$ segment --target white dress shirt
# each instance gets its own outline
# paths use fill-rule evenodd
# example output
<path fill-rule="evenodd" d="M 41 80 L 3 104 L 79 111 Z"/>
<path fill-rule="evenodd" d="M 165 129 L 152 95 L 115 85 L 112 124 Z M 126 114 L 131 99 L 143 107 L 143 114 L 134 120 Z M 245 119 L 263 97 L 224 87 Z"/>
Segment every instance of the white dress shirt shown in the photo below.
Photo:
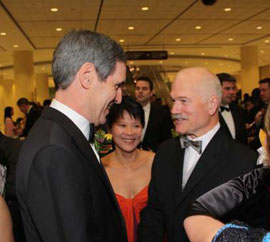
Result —
<path fill-rule="evenodd" d="M 55 109 L 62 113 L 66 116 L 78 127 L 85 137 L 88 140 L 90 132 L 89 121 L 84 117 L 69 107 L 64 104 L 60 102 L 55 99 L 53 99 L 50 105 L 50 107 Z M 100 162 L 100 158 L 93 144 L 90 144 L 90 145 L 94 152 L 99 162 Z"/>
<path fill-rule="evenodd" d="M 197 163 L 204 151 L 210 141 L 216 133 L 220 127 L 220 126 L 219 122 L 215 127 L 202 136 L 194 138 L 193 140 L 191 137 L 187 137 L 190 139 L 194 141 L 198 141 L 198 140 L 202 141 L 202 153 L 200 154 L 195 150 L 192 147 L 188 146 L 185 150 L 184 159 L 183 172 L 182 187 L 183 190 L 191 174 Z"/>
<path fill-rule="evenodd" d="M 222 117 L 223 115 L 224 120 L 226 123 L 228 127 L 233 139 L 235 139 L 235 126 L 231 111 L 223 110 L 225 111 L 221 112 Z M 229 105 L 228 105 L 223 106 L 229 108 Z"/>
<path fill-rule="evenodd" d="M 142 132 L 141 141 L 143 141 L 147 127 L 149 119 L 151 106 L 150 102 L 148 102 L 148 104 L 143 107 L 144 112 L 145 124 Z"/>

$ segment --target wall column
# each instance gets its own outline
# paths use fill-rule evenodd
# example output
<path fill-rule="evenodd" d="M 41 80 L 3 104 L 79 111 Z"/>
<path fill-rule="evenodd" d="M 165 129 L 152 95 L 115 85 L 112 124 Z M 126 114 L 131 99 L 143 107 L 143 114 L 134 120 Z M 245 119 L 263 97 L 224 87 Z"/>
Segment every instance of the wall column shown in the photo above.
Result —
<path fill-rule="evenodd" d="M 34 72 L 33 59 L 33 52 L 31 51 L 18 51 L 14 52 L 14 74 L 16 89 L 16 102 L 19 98 L 24 97 L 31 101 L 35 101 L 34 98 L 34 80 L 33 76 Z"/>
<path fill-rule="evenodd" d="M 36 79 L 36 99 L 42 106 L 42 104 L 45 99 L 49 99 L 49 86 L 48 82 L 49 76 L 47 73 L 39 73 L 35 75 Z"/>
<path fill-rule="evenodd" d="M 251 91 L 256 87 L 258 87 L 259 76 L 258 57 L 258 47 L 256 46 L 243 46 L 245 47 L 241 47 L 241 75 L 241 80 L 242 94 L 247 93 L 251 94 Z"/>

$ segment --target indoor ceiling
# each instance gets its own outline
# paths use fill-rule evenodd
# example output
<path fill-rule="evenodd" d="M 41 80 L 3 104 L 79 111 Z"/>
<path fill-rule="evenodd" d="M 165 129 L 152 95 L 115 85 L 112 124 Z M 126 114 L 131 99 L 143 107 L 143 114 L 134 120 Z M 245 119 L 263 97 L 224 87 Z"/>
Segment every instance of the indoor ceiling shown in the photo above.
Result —
<path fill-rule="evenodd" d="M 162 65 L 169 71 L 174 72 L 184 66 L 206 66 L 214 72 L 226 71 L 235 74 L 240 71 L 240 47 L 251 45 L 258 46 L 259 65 L 270 65 L 270 0 L 218 0 L 211 6 L 206 6 L 199 0 L 89 0 L 1 0 L 0 5 L 0 74 L 7 78 L 12 78 L 13 52 L 23 50 L 32 50 L 34 54 L 35 73 L 44 72 L 50 72 L 50 66 L 53 50 L 63 34 L 72 29 L 88 29 L 106 34 L 122 44 L 125 50 L 167 50 L 169 55 L 168 60 L 138 61 L 128 62 L 137 65 L 144 64 Z M 148 11 L 142 11 L 142 7 L 148 7 Z M 55 12 L 51 11 L 52 8 L 58 8 Z"/>

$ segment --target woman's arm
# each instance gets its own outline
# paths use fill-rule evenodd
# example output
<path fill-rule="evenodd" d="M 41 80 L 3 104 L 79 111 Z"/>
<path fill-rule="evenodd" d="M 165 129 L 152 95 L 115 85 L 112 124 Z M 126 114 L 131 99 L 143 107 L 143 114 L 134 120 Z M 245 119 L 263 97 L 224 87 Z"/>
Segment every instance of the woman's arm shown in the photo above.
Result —
<path fill-rule="evenodd" d="M 194 215 L 196 216 L 191 216 L 185 219 L 184 222 L 184 227 L 188 236 L 189 240 L 192 242 L 211 242 L 213 238 L 217 232 L 224 224 L 217 220 L 211 217 L 202 215 Z"/>
<path fill-rule="evenodd" d="M 1 196 L 0 197 L 0 242 L 14 242 L 13 236 L 12 223 L 12 222 L 8 208 L 5 202 Z"/>

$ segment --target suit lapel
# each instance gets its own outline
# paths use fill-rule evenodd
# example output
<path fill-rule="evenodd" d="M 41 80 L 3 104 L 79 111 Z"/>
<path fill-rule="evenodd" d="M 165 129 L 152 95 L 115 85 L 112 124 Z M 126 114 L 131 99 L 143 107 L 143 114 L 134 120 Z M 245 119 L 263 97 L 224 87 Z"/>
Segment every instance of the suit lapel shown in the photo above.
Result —
<path fill-rule="evenodd" d="M 216 158 L 221 151 L 222 145 L 222 132 L 220 128 L 217 133 L 214 136 L 205 149 L 198 162 L 191 174 L 184 189 L 179 197 L 177 201 L 177 206 L 183 201 L 188 194 L 193 190 L 203 177 L 207 175 L 208 171 L 215 165 L 216 165 L 219 159 Z"/>
<path fill-rule="evenodd" d="M 219 113 L 219 121 L 222 129 L 224 133 L 228 134 L 231 138 L 232 137 L 231 133 L 222 115 L 220 111 Z"/>
<path fill-rule="evenodd" d="M 42 114 L 42 118 L 49 119 L 55 122 L 65 130 L 72 139 L 77 148 L 78 148 L 85 158 L 95 169 L 100 178 L 103 182 L 107 189 L 108 189 L 109 193 L 113 194 L 113 190 L 111 186 L 107 176 L 104 170 L 99 163 L 95 154 L 90 146 L 90 145 L 82 133 L 79 129 L 70 119 L 60 112 L 52 108 L 46 108 Z"/>

